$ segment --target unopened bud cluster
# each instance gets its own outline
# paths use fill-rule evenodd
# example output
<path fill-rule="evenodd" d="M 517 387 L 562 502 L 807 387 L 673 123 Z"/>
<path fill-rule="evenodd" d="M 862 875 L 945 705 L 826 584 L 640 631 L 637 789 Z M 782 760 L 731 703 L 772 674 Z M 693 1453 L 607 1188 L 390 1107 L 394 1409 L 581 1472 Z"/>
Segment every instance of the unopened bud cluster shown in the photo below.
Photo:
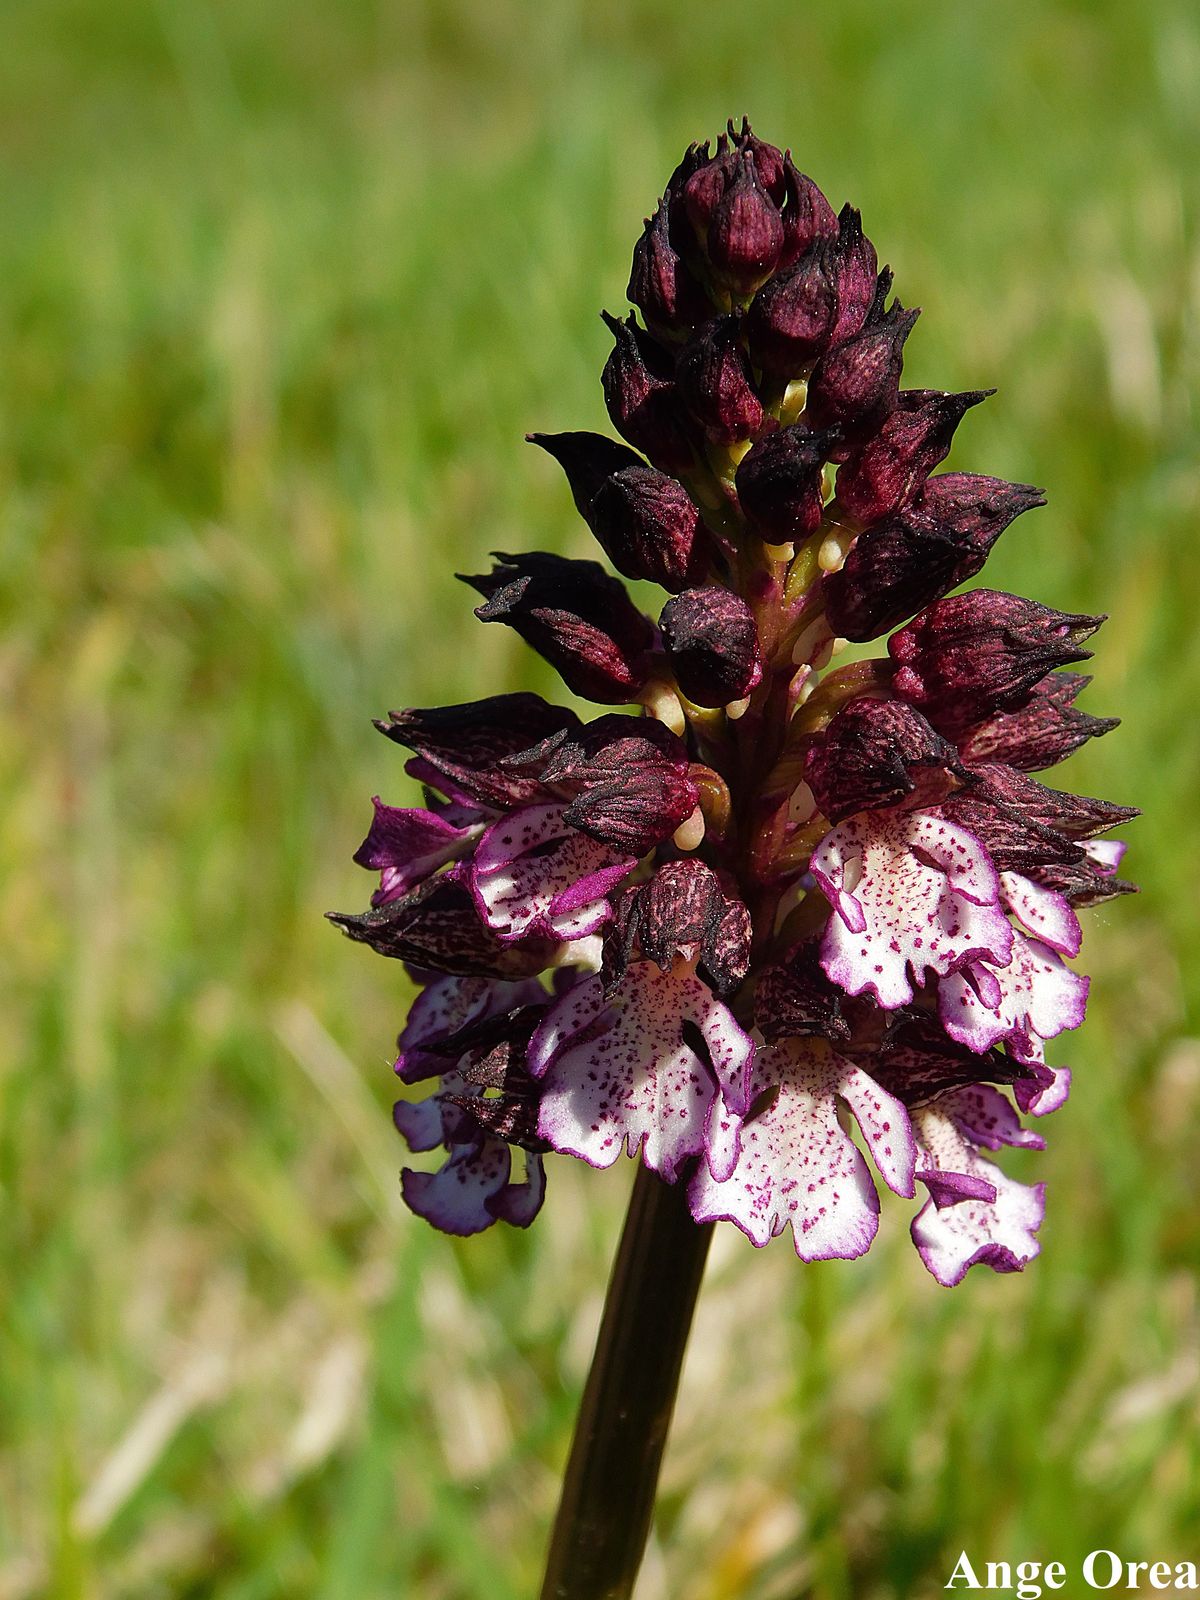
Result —
<path fill-rule="evenodd" d="M 1081 945 L 1077 910 L 1130 888 L 1115 875 L 1123 847 L 1097 838 L 1135 813 L 1045 786 L 1032 777 L 1115 724 L 1075 708 L 1087 678 L 1070 671 L 1101 621 L 986 588 L 953 593 L 979 572 L 1000 533 L 1043 498 L 1034 488 L 958 471 L 938 473 L 962 417 L 989 394 L 901 389 L 904 346 L 918 315 L 900 305 L 853 208 L 836 214 L 814 182 L 746 125 L 684 155 L 634 250 L 627 319 L 605 318 L 614 341 L 601 381 L 618 441 L 584 432 L 530 436 L 562 466 L 577 508 L 616 573 L 658 583 L 668 596 L 653 619 L 601 563 L 544 553 L 497 554 L 492 571 L 465 579 L 484 598 L 476 616 L 513 627 L 579 696 L 612 708 L 589 723 L 528 693 L 394 715 L 381 729 L 412 752 L 407 771 L 427 787 L 423 808 L 377 807 L 358 861 L 381 876 L 370 912 L 334 918 L 352 936 L 406 962 L 422 988 L 401 1038 L 398 1074 L 433 1091 L 398 1103 L 395 1120 L 414 1150 L 443 1149 L 442 1167 L 403 1174 L 411 1207 L 453 1234 L 531 1220 L 543 1200 L 545 1155 L 555 1151 L 609 1167 L 625 1149 L 686 1192 L 696 1220 L 730 1219 L 760 1246 L 790 1225 L 802 1259 L 859 1256 L 875 1236 L 880 1201 L 849 1119 L 884 1182 L 902 1197 L 928 1191 L 911 1227 L 923 1260 L 941 1283 L 956 1283 L 975 1262 L 1015 1271 L 1036 1254 L 1043 1188 L 1016 1183 L 982 1152 L 1042 1142 L 1020 1114 L 1045 1115 L 1065 1100 L 1070 1074 L 1045 1062 L 1044 1043 L 1082 1021 L 1088 983 L 1067 964 Z M 876 655 L 838 666 L 840 649 L 890 634 Z"/>

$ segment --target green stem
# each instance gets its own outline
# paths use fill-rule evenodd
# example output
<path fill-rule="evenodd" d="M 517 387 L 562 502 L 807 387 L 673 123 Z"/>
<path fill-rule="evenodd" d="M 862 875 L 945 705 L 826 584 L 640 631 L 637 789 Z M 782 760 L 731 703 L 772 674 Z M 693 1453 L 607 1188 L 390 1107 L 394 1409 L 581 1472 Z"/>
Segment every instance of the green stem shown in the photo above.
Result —
<path fill-rule="evenodd" d="M 582 1399 L 549 1552 L 541 1600 L 623 1600 L 631 1594 L 650 1528 L 659 1471 L 671 1419 L 685 1349 L 713 1226 L 696 1224 L 688 1212 L 685 1183 L 669 1185 L 640 1165 L 607 1293 L 596 1349 Z"/>

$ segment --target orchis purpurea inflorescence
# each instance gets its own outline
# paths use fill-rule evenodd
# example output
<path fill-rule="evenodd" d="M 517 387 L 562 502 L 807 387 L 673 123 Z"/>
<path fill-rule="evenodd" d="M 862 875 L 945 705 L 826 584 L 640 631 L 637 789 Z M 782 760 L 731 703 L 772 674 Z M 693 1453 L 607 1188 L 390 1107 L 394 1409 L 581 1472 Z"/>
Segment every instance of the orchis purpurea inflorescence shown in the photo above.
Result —
<path fill-rule="evenodd" d="M 938 471 L 962 416 L 987 395 L 901 388 L 903 349 L 918 314 L 900 305 L 853 208 L 835 213 L 813 181 L 746 125 L 685 154 L 634 250 L 627 319 L 606 318 L 614 343 L 602 376 L 608 412 L 624 443 L 584 432 L 531 436 L 563 468 L 578 509 L 613 569 L 669 591 L 655 622 L 604 565 L 547 553 L 497 554 L 491 572 L 469 577 L 483 622 L 505 622 L 554 665 L 572 692 L 610 708 L 589 721 L 526 692 L 391 716 L 381 731 L 412 753 L 406 769 L 426 787 L 424 809 L 377 807 L 357 862 L 381 875 L 369 912 L 333 919 L 353 938 L 406 962 L 422 987 L 400 1040 L 399 1077 L 433 1093 L 397 1104 L 395 1122 L 414 1150 L 445 1149 L 440 1170 L 403 1173 L 411 1208 L 450 1234 L 531 1222 L 543 1199 L 545 1155 L 557 1151 L 608 1168 L 625 1149 L 685 1194 L 695 1221 L 731 1220 L 758 1246 L 790 1227 L 802 1260 L 859 1257 L 874 1239 L 880 1203 L 864 1152 L 896 1195 L 926 1197 L 911 1226 L 921 1258 L 940 1284 L 955 1285 L 973 1264 L 1016 1271 L 1036 1255 L 1043 1186 L 1019 1184 L 983 1152 L 1044 1142 L 1021 1121 L 1063 1104 L 1069 1073 L 1046 1063 L 1043 1044 L 1082 1021 L 1088 982 L 1067 964 L 1080 950 L 1079 910 L 1130 888 L 1116 874 L 1123 846 L 1097 839 L 1134 811 L 1047 787 L 1032 776 L 1115 724 L 1076 709 L 1087 642 L 1102 621 L 983 587 L 963 592 L 1008 524 L 1043 501 L 1038 489 L 971 473 Z M 887 637 L 876 654 L 837 665 L 845 646 Z"/>

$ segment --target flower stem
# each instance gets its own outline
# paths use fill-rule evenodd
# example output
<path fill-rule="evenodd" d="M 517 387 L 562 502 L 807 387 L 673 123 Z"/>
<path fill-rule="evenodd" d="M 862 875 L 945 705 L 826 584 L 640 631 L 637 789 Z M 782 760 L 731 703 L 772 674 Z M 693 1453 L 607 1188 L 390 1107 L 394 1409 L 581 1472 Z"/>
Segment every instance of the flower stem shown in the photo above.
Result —
<path fill-rule="evenodd" d="M 660 1465 L 672 1415 L 679 1377 L 713 1226 L 696 1224 L 688 1213 L 685 1183 L 669 1185 L 640 1165 L 610 1280 L 594 1356 L 584 1391 L 551 1542 L 541 1600 L 623 1600 L 631 1594 L 649 1532 Z"/>

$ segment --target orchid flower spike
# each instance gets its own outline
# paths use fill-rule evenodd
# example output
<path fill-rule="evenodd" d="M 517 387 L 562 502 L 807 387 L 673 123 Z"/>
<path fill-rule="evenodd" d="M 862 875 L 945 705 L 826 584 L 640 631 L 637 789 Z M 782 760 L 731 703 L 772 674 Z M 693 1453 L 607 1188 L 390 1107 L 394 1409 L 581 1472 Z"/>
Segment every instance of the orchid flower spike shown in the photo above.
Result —
<path fill-rule="evenodd" d="M 813 181 L 745 124 L 683 157 L 634 249 L 628 316 L 606 318 L 614 340 L 602 382 L 617 440 L 580 432 L 530 436 L 563 467 L 575 504 L 611 568 L 668 592 L 655 620 L 606 566 L 547 553 L 499 554 L 490 573 L 470 577 L 482 621 L 508 624 L 601 712 L 591 722 L 528 693 L 393 714 L 380 729 L 406 750 L 425 805 L 376 808 L 356 861 L 379 877 L 369 911 L 333 917 L 349 936 L 406 963 L 421 988 L 400 1038 L 397 1126 L 414 1151 L 442 1150 L 441 1167 L 404 1172 L 403 1196 L 414 1211 L 451 1235 L 532 1222 L 544 1199 L 547 1158 L 557 1154 L 607 1169 L 626 1153 L 683 1191 L 696 1221 L 730 1221 L 758 1247 L 788 1230 L 801 1260 L 860 1257 L 879 1228 L 878 1180 L 901 1198 L 924 1197 L 910 1226 L 921 1260 L 941 1285 L 956 1285 L 973 1265 L 1019 1271 L 1037 1254 L 1044 1189 L 1007 1176 L 996 1152 L 1044 1143 L 1025 1123 L 1063 1105 L 1070 1072 L 1046 1060 L 1046 1045 L 1083 1022 L 1089 981 L 1077 971 L 1082 909 L 1132 888 L 1117 875 L 1124 845 L 1102 837 L 1134 811 L 1045 786 L 1034 777 L 1116 723 L 1076 709 L 1088 643 L 1102 621 L 987 588 L 965 589 L 1011 522 L 1044 501 L 1039 489 L 960 471 L 939 472 L 961 419 L 987 395 L 902 388 L 904 352 L 919 313 L 901 306 L 854 209 L 835 211 Z M 840 643 L 877 640 L 875 658 L 836 665 Z"/>

